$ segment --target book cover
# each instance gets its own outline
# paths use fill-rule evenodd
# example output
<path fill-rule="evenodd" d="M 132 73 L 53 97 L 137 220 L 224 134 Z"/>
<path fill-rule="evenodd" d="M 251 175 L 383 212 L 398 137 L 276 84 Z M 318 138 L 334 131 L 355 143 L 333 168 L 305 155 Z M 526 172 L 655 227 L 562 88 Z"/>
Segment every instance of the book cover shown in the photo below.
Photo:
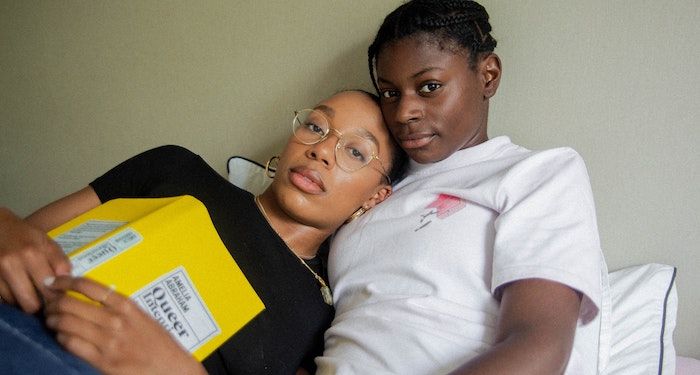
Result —
<path fill-rule="evenodd" d="M 203 204 L 191 195 L 169 198 L 127 198 L 111 200 L 50 231 L 49 235 L 61 246 L 72 262 L 74 276 L 84 276 L 114 287 L 119 292 L 128 296 L 147 312 L 200 361 L 212 352 L 265 308 L 263 304 L 220 239 Z"/>

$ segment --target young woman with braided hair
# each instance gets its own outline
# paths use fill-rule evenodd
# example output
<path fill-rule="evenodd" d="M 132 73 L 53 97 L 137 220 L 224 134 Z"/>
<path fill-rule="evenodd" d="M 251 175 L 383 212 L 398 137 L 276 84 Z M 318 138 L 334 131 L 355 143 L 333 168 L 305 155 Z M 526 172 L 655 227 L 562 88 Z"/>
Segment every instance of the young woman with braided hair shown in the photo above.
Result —
<path fill-rule="evenodd" d="M 412 158 L 408 177 L 394 187 L 393 196 L 367 215 L 344 227 L 333 239 L 329 262 L 329 277 L 336 301 L 336 317 L 326 336 L 324 356 L 316 359 L 320 373 L 477 374 L 596 374 L 604 364 L 604 339 L 600 338 L 607 305 L 607 271 L 600 246 L 590 182 L 582 158 L 569 147 L 535 152 L 513 144 L 507 136 L 488 139 L 487 124 L 490 98 L 496 93 L 501 75 L 501 61 L 493 51 L 496 46 L 486 10 L 475 1 L 412 0 L 400 6 L 386 17 L 368 51 L 371 78 L 381 98 L 382 112 L 392 135 Z"/>

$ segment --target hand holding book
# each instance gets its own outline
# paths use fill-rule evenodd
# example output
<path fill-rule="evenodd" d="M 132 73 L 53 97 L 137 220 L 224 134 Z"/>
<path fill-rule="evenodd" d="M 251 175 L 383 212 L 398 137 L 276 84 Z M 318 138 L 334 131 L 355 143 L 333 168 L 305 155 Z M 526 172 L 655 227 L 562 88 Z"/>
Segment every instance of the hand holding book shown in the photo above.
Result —
<path fill-rule="evenodd" d="M 45 277 L 60 274 L 69 274 L 71 266 L 67 256 L 63 253 L 58 245 L 44 232 L 28 223 L 15 215 L 7 209 L 0 208 L 0 263 L 0 301 L 19 306 L 24 312 L 33 313 L 38 312 L 42 305 L 41 301 L 51 297 L 50 291 L 46 289 L 42 282 Z"/>
<path fill-rule="evenodd" d="M 128 374 L 137 373 L 160 374 L 186 373 L 190 374 L 205 373 L 204 368 L 156 321 L 131 300 L 113 289 L 87 278 L 66 276 L 48 278 L 47 287 L 63 296 L 47 303 L 45 308 L 46 322 L 49 327 L 57 332 L 57 340 L 70 351 L 90 363 L 103 373 L 115 374 L 120 373 Z M 76 292 L 90 300 L 76 298 L 67 291 Z"/>
<path fill-rule="evenodd" d="M 74 276 L 82 276 L 115 287 L 117 291 L 128 297 L 200 361 L 214 350 L 263 310 L 264 306 L 220 239 L 203 204 L 190 195 L 172 198 L 116 199 L 105 203 L 48 232 L 70 257 Z M 91 291 L 89 298 L 98 299 L 105 295 Z"/>

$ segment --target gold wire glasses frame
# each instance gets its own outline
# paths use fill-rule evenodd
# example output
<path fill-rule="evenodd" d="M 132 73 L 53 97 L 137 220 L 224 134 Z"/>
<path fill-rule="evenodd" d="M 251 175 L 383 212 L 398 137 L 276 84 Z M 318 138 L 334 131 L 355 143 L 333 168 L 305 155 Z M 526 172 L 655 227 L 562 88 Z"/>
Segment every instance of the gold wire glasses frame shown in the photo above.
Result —
<path fill-rule="evenodd" d="M 330 120 L 321 111 L 313 109 L 302 109 L 295 112 L 292 124 L 292 131 L 295 138 L 303 144 L 310 145 L 319 143 L 328 138 L 331 133 L 335 134 L 338 139 L 334 151 L 337 165 L 347 172 L 354 172 L 368 165 L 373 159 L 379 163 L 381 170 L 375 169 L 383 175 L 390 185 L 391 180 L 386 172 L 386 169 L 376 153 L 376 144 L 371 138 L 370 133 L 363 129 L 352 129 L 343 133 L 330 126 Z"/>

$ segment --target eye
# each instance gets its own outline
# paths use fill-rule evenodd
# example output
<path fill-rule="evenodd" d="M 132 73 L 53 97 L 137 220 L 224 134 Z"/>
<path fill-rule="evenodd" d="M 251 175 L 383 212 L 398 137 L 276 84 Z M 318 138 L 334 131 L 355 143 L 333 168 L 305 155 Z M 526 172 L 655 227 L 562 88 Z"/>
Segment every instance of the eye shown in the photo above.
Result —
<path fill-rule="evenodd" d="M 321 136 L 325 135 L 324 128 L 310 121 L 308 121 L 304 123 L 304 125 L 305 129 Z"/>
<path fill-rule="evenodd" d="M 359 137 L 348 136 L 347 138 L 342 141 L 339 145 L 342 149 L 342 154 L 344 158 L 357 168 L 358 168 L 365 164 L 372 155 L 372 147 L 370 142 Z"/>
<path fill-rule="evenodd" d="M 366 159 L 365 155 L 363 155 L 363 153 L 358 149 L 353 148 L 349 149 L 349 152 L 352 157 L 359 160 L 360 161 L 364 162 Z"/>
<path fill-rule="evenodd" d="M 381 97 L 387 99 L 393 98 L 398 96 L 399 94 L 397 90 L 385 90 L 381 91 Z"/>
<path fill-rule="evenodd" d="M 428 83 L 420 87 L 419 90 L 420 93 L 431 93 L 436 90 L 443 86 L 441 84 L 432 82 L 433 83 Z"/>
<path fill-rule="evenodd" d="M 325 136 L 328 127 L 327 123 L 321 115 L 312 111 L 303 121 L 301 126 L 307 131 L 315 134 L 321 137 Z"/>

